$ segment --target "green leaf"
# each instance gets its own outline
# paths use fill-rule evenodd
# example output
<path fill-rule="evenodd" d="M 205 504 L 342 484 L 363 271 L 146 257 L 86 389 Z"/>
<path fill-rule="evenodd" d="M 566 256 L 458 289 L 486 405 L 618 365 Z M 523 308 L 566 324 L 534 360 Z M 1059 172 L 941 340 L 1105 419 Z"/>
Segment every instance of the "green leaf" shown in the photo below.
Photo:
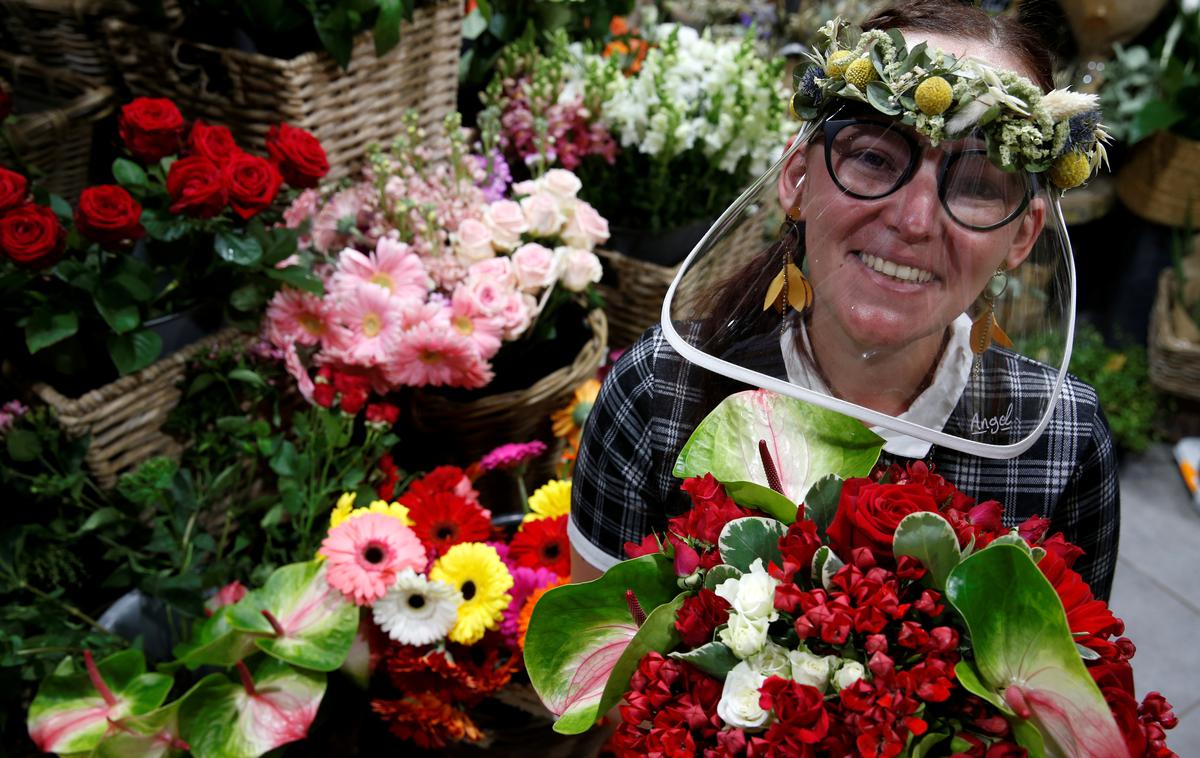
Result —
<path fill-rule="evenodd" d="M 1026 726 L 1033 725 L 1045 741 L 1046 753 L 1058 755 L 1127 756 L 1127 748 L 1107 704 L 1076 651 L 1061 601 L 1052 586 L 1025 552 L 1016 546 L 1004 544 L 975 552 L 950 573 L 946 586 L 946 597 L 966 622 L 979 680 L 971 684 L 985 688 L 989 695 L 979 694 L 995 704 L 999 699 L 1012 704 L 1011 688 L 1017 688 L 1028 707 L 1028 719 L 1015 713 L 1010 719 L 1020 743 L 1032 751 Z"/>
<path fill-rule="evenodd" d="M 42 308 L 32 312 L 25 325 L 25 334 L 26 344 L 30 354 L 34 354 L 47 347 L 70 337 L 78 332 L 78 316 L 73 312 L 55 312 L 47 308 Z"/>
<path fill-rule="evenodd" d="M 401 22 L 404 18 L 412 19 L 412 8 L 410 3 L 403 0 L 378 0 L 378 14 L 374 30 L 375 55 L 382 56 L 393 48 L 400 42 Z"/>
<path fill-rule="evenodd" d="M 732 520 L 725 525 L 720 534 L 718 543 L 722 562 L 742 571 L 749 571 L 755 560 L 761 559 L 764 570 L 773 561 L 777 566 L 783 563 L 778 541 L 788 532 L 786 525 L 775 519 L 756 517 L 745 517 Z"/>
<path fill-rule="evenodd" d="M 118 273 L 110 280 L 113 285 L 121 290 L 134 300 L 140 302 L 146 302 L 154 298 L 154 271 L 150 266 L 131 256 L 124 256 L 121 261 L 118 268 Z"/>
<path fill-rule="evenodd" d="M 73 213 L 70 204 L 63 198 L 56 194 L 50 194 L 50 206 L 53 212 L 61 219 L 68 223 L 72 219 Z"/>
<path fill-rule="evenodd" d="M 125 375 L 135 372 L 150 365 L 158 358 L 162 350 L 162 339 L 157 333 L 144 329 L 117 335 L 109 335 L 108 342 L 109 353 L 120 374 Z"/>
<path fill-rule="evenodd" d="M 29 462 L 37 459 L 42 453 L 42 446 L 41 439 L 35 431 L 28 429 L 12 429 L 6 436 L 6 446 L 8 454 L 15 462 Z"/>
<path fill-rule="evenodd" d="M 961 555 L 958 541 L 952 526 L 941 515 L 931 512 L 908 513 L 900 522 L 894 534 L 893 551 L 896 556 L 907 555 L 918 559 L 927 570 L 933 587 L 942 590 L 951 571 L 960 563 Z"/>
<path fill-rule="evenodd" d="M 92 758 L 127 758 L 132 755 L 141 758 L 162 758 L 184 754 L 187 745 L 180 739 L 179 712 L 180 705 L 192 692 L 188 692 L 180 699 L 146 714 L 127 717 L 114 722 L 113 727 L 92 753 Z"/>
<path fill-rule="evenodd" d="M 258 309 L 267 299 L 265 292 L 255 283 L 250 283 L 234 290 L 229 297 L 229 301 L 233 308 L 239 311 L 248 312 Z"/>
<path fill-rule="evenodd" d="M 243 382 L 259 388 L 266 388 L 268 385 L 265 379 L 254 370 L 243 368 L 238 368 L 230 371 L 228 375 L 230 379 Z"/>
<path fill-rule="evenodd" d="M 96 674 L 111 695 L 111 700 L 104 698 L 83 666 L 78 668 L 72 658 L 67 658 L 41 684 L 27 715 L 27 728 L 32 740 L 42 752 L 70 753 L 90 750 L 95 747 L 108 729 L 108 721 L 149 712 L 159 707 L 168 694 L 173 682 L 171 677 L 156 673 L 146 673 L 145 661 L 140 650 L 126 650 L 105 658 L 96 664 Z"/>
<path fill-rule="evenodd" d="M 114 178 L 118 183 L 127 188 L 131 187 L 138 188 L 145 187 L 148 183 L 147 175 L 138 164 L 125 158 L 118 158 L 113 162 L 112 171 Z"/>
<path fill-rule="evenodd" d="M 475 40 L 487 29 L 488 23 L 483 16 L 481 8 L 477 7 L 466 16 L 463 22 L 462 29 L 462 38 L 470 40 Z"/>
<path fill-rule="evenodd" d="M 189 223 L 185 218 L 173 216 L 162 217 L 150 210 L 144 210 L 141 219 L 141 223 L 150 239 L 165 242 L 174 242 L 184 237 L 190 229 Z"/>
<path fill-rule="evenodd" d="M 879 81 L 872 81 L 867 84 L 866 91 L 868 100 L 873 107 L 883 113 L 891 115 L 899 115 L 902 111 L 898 104 L 894 104 L 890 100 L 892 93 L 889 86 Z"/>
<path fill-rule="evenodd" d="M 672 652 L 669 657 L 686 661 L 697 668 L 723 681 L 730 670 L 740 661 L 725 644 L 713 641 L 693 650 L 685 652 Z"/>
<path fill-rule="evenodd" d="M 629 687 L 629 683 L 640 661 L 650 652 L 665 653 L 680 644 L 680 635 L 674 624 L 678 612 L 689 593 L 680 593 L 669 602 L 659 605 L 649 615 L 623 650 L 608 679 L 597 708 L 597 717 L 606 713 L 621 701 Z M 555 731 L 568 734 L 578 733 L 559 728 L 565 719 L 561 718 L 554 725 Z"/>
<path fill-rule="evenodd" d="M 759 451 L 759 440 L 765 441 L 781 482 L 782 494 L 770 493 L 788 502 L 791 513 L 779 513 L 778 503 L 763 510 L 788 523 L 795 519 L 795 506 L 818 480 L 829 474 L 836 474 L 842 477 L 867 476 L 878 457 L 884 441 L 857 421 L 798 400 L 760 390 L 735 393 L 723 401 L 702 421 L 683 448 L 672 471 L 676 477 L 702 476 L 708 472 L 724 484 L 728 493 L 737 501 L 749 492 L 771 492 Z M 759 502 L 741 503 L 763 508 Z M 742 487 L 743 482 L 754 488 Z"/>
<path fill-rule="evenodd" d="M 324 287 L 320 278 L 302 266 L 290 266 L 283 269 L 272 268 L 264 270 L 268 277 L 282 282 L 293 287 L 319 296 L 324 295 Z"/>
<path fill-rule="evenodd" d="M 561 733 L 583 733 L 603 714 L 600 702 L 624 652 L 639 630 L 632 617 L 625 596 L 627 590 L 633 591 L 643 609 L 652 609 L 671 601 L 678 591 L 672 561 L 661 553 L 618 563 L 599 578 L 590 582 L 562 586 L 547 592 L 534 608 L 527 635 L 524 659 L 531 682 L 546 707 L 559 718 L 554 728 Z M 614 684 L 623 691 L 628 681 Z"/>
<path fill-rule="evenodd" d="M 255 758 L 278 747 L 306 736 L 325 692 L 326 678 L 324 674 L 295 668 L 273 658 L 266 658 L 249 667 L 254 693 L 248 693 L 242 684 L 233 682 L 223 675 L 215 674 L 205 678 L 181 704 L 179 716 L 182 735 L 196 758 Z"/>
<path fill-rule="evenodd" d="M 831 473 L 817 481 L 808 491 L 803 501 L 804 507 L 804 517 L 814 522 L 817 528 L 819 535 L 824 536 L 828 527 L 835 517 L 844 480 Z"/>
<path fill-rule="evenodd" d="M 110 287 L 100 287 L 94 294 L 93 301 L 97 311 L 116 334 L 123 334 L 131 331 L 141 325 L 141 315 L 137 304 L 130 301 L 123 291 Z"/>
<path fill-rule="evenodd" d="M 832 578 L 840 568 L 846 564 L 827 546 L 821 546 L 814 554 L 812 565 L 812 577 L 814 581 L 818 581 L 824 588 L 829 589 Z"/>
<path fill-rule="evenodd" d="M 220 258 L 235 265 L 250 266 L 256 263 L 262 258 L 263 252 L 261 245 L 257 239 L 249 236 L 242 236 L 236 233 L 218 232 L 214 239 L 214 249 Z"/>
<path fill-rule="evenodd" d="M 713 590 L 723 582 L 729 579 L 739 579 L 743 576 L 743 572 L 732 566 L 724 564 L 719 564 L 708 571 L 705 576 L 705 587 L 710 590 Z"/>
<path fill-rule="evenodd" d="M 325 577 L 326 562 L 315 561 L 286 565 L 273 572 L 262 589 L 251 591 L 228 611 L 232 628 L 262 636 L 254 642 L 261 650 L 287 663 L 318 671 L 332 671 L 340 667 L 349 651 L 358 627 L 358 608 L 338 591 L 330 587 Z M 264 609 L 272 614 L 284 631 L 280 637 L 263 613 Z"/>
<path fill-rule="evenodd" d="M 117 509 L 111 506 L 107 506 L 93 512 L 79 529 L 77 534 L 85 534 L 121 520 L 124 515 Z"/>
<path fill-rule="evenodd" d="M 928 732 L 913 745 L 912 749 L 911 758 L 925 758 L 934 747 L 948 738 L 950 735 L 945 732 Z"/>
<path fill-rule="evenodd" d="M 255 651 L 254 636 L 234 629 L 227 608 L 221 608 L 210 617 L 195 624 L 191 640 L 176 646 L 173 652 L 179 664 L 193 670 L 202 665 L 210 665 L 228 667 L 243 659 Z"/>

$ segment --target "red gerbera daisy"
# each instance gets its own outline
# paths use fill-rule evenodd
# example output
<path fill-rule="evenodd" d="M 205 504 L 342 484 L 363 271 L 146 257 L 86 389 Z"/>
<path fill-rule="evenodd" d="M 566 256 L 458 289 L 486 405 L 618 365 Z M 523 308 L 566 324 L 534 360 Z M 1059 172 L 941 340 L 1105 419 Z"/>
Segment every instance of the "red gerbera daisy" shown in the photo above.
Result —
<path fill-rule="evenodd" d="M 482 508 L 453 493 L 447 492 L 434 492 L 422 497 L 417 504 L 409 504 L 414 531 L 432 556 L 440 556 L 454 545 L 466 542 L 483 542 L 490 538 L 492 531 L 490 519 Z"/>
<path fill-rule="evenodd" d="M 510 543 L 509 558 L 518 565 L 532 568 L 545 567 L 562 577 L 570 576 L 570 557 L 567 533 L 566 514 L 552 518 L 540 519 L 525 522 Z"/>

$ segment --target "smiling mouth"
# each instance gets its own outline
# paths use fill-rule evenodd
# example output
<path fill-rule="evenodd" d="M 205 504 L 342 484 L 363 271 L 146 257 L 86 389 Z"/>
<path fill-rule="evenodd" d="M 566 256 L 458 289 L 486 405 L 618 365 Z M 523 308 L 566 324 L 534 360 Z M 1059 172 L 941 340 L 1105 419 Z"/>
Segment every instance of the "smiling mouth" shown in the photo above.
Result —
<path fill-rule="evenodd" d="M 914 283 L 925 283 L 934 279 L 934 273 L 907 265 L 897 264 L 858 250 L 855 255 L 864 265 L 874 271 L 901 282 Z"/>

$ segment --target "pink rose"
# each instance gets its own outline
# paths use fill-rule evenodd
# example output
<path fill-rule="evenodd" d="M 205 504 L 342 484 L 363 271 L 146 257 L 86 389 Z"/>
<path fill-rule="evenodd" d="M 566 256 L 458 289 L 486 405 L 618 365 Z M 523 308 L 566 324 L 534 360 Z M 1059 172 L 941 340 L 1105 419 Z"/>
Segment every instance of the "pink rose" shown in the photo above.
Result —
<path fill-rule="evenodd" d="M 528 223 L 528 231 L 533 235 L 540 237 L 550 237 L 558 234 L 566 220 L 564 214 L 560 211 L 558 198 L 547 192 L 540 192 L 522 200 L 520 204 Z"/>
<path fill-rule="evenodd" d="M 495 257 L 495 250 L 492 243 L 492 233 L 484 223 L 475 219 L 469 218 L 463 220 L 459 225 L 457 233 L 457 257 L 466 265 Z"/>
<path fill-rule="evenodd" d="M 534 243 L 528 243 L 517 249 L 511 256 L 512 264 L 518 285 L 523 291 L 534 291 L 551 285 L 556 277 L 556 256 L 554 252 L 540 244 Z"/>
<path fill-rule="evenodd" d="M 511 295 L 515 294 L 512 290 L 486 278 L 478 278 L 470 277 L 461 285 L 460 290 L 475 312 L 487 316 L 493 316 L 500 315 L 506 308 Z"/>
<path fill-rule="evenodd" d="M 512 195 L 520 197 L 532 195 L 539 191 L 540 187 L 538 182 L 534 180 L 527 180 L 515 183 L 511 186 Z"/>
<path fill-rule="evenodd" d="M 528 328 L 536 314 L 537 302 L 532 296 L 514 292 L 509 297 L 499 315 L 504 320 L 504 330 L 503 337 L 507 342 L 516 339 Z"/>
<path fill-rule="evenodd" d="M 491 204 L 484 210 L 484 222 L 492 233 L 492 239 L 494 246 L 507 252 L 516 248 L 521 243 L 521 235 L 528 231 L 529 227 L 524 213 L 518 203 L 508 200 L 502 200 Z"/>
<path fill-rule="evenodd" d="M 583 292 L 590 284 L 599 282 L 603 273 L 601 263 L 598 257 L 591 251 L 577 248 L 560 248 L 555 249 L 562 259 L 562 272 L 560 280 L 564 288 L 572 292 Z"/>
<path fill-rule="evenodd" d="M 572 215 L 562 232 L 562 237 L 565 242 L 572 247 L 590 250 L 598 244 L 605 242 L 609 237 L 609 227 L 607 221 L 589 204 L 580 200 L 575 207 Z"/>
<path fill-rule="evenodd" d="M 560 200 L 572 200 L 576 198 L 582 184 L 578 177 L 571 171 L 556 168 L 548 170 L 542 180 L 542 189 L 553 195 Z"/>
<path fill-rule="evenodd" d="M 510 290 L 517 288 L 517 281 L 512 262 L 508 257 L 501 256 L 491 258 L 472 264 L 468 270 L 468 276 L 473 279 L 482 279 L 494 282 L 499 286 Z"/>

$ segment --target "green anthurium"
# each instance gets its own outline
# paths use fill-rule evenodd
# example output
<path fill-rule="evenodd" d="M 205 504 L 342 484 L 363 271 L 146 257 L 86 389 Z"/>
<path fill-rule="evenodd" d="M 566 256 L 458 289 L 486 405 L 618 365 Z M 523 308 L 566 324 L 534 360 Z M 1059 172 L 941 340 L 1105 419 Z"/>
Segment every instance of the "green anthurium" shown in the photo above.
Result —
<path fill-rule="evenodd" d="M 173 683 L 172 677 L 157 673 L 147 673 L 142 652 L 128 649 L 95 663 L 89 651 L 84 653 L 84 669 L 80 671 L 72 659 L 67 658 L 42 683 L 28 713 L 27 724 L 30 737 L 42 752 L 66 753 L 88 751 L 95 747 L 109 730 L 109 721 L 146 713 L 158 708 L 165 699 Z"/>
<path fill-rule="evenodd" d="M 368 687 L 371 670 L 370 660 L 371 656 L 369 639 L 370 629 L 372 625 L 369 612 L 361 614 L 359 626 L 350 649 L 339 671 L 345 674 L 357 685 L 365 691 Z"/>
<path fill-rule="evenodd" d="M 1002 707 L 1010 715 L 1017 740 L 1034 754 L 1042 740 L 1047 755 L 1084 755 L 1094 758 L 1126 758 L 1128 750 L 1109 708 L 1076 651 L 1061 600 L 1026 551 L 1014 545 L 1000 544 L 973 553 L 949 573 L 945 595 L 966 622 L 974 654 L 973 671 L 963 670 L 958 679 L 969 690 Z"/>
<path fill-rule="evenodd" d="M 108 733 L 92 752 L 93 758 L 126 758 L 133 755 L 142 758 L 162 758 L 184 754 L 191 747 L 180 737 L 179 710 L 182 698 L 151 712 L 138 716 L 130 716 L 111 723 Z"/>
<path fill-rule="evenodd" d="M 261 657 L 248 667 L 244 661 L 237 664 L 241 682 L 235 683 L 222 674 L 211 675 L 200 682 L 181 702 L 179 716 L 182 736 L 196 758 L 254 758 L 282 745 L 305 738 L 315 717 L 326 688 L 326 678 L 323 673 L 299 669 L 272 657 Z"/>
<path fill-rule="evenodd" d="M 189 641 L 177 645 L 173 652 L 178 662 L 193 670 L 201 665 L 230 666 L 249 655 L 256 650 L 254 635 L 234 629 L 229 617 L 229 606 L 218 610 L 210 617 L 195 624 L 192 637 Z"/>
<path fill-rule="evenodd" d="M 615 682 L 614 670 L 622 660 L 623 654 L 640 630 L 626 593 L 632 592 L 641 608 L 649 611 L 671 601 L 678 591 L 672 560 L 661 554 L 655 554 L 619 563 L 595 581 L 558 587 L 546 593 L 534 608 L 527 633 L 524 660 L 531 682 L 546 707 L 558 717 L 554 730 L 564 733 L 580 733 L 589 729 L 603 712 L 600 706 L 609 684 L 623 692 L 633 669 L 629 669 L 623 682 Z"/>
<path fill-rule="evenodd" d="M 322 560 L 282 566 L 271 574 L 263 588 L 249 592 L 227 611 L 233 629 L 257 635 L 254 644 L 269 655 L 300 667 L 326 672 L 335 670 L 341 666 L 350 650 L 359 624 L 359 609 L 338 591 L 329 586 L 325 576 L 325 565 Z"/>
<path fill-rule="evenodd" d="M 878 457 L 884 441 L 856 420 L 792 398 L 760 390 L 739 392 L 723 400 L 698 426 L 679 454 L 673 473 L 680 478 L 712 474 L 739 504 L 755 507 L 788 524 L 795 520 L 797 507 L 814 484 L 831 473 L 845 478 L 868 475 Z M 777 491 L 767 475 L 767 464 L 775 468 Z"/>

